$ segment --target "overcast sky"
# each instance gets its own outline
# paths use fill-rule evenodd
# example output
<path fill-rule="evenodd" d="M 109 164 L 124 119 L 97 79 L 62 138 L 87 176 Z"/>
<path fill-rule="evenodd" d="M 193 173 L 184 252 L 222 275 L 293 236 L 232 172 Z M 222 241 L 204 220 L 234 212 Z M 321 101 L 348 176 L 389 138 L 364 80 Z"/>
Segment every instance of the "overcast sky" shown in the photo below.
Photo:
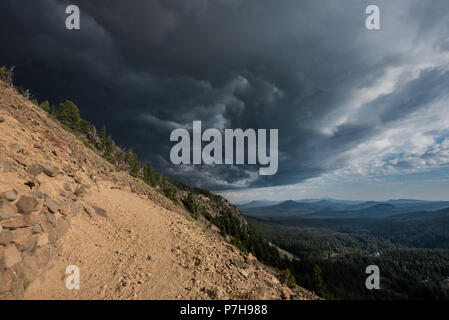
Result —
<path fill-rule="evenodd" d="M 38 97 L 56 103 L 69 99 L 77 104 L 83 116 L 99 128 L 105 123 L 119 145 L 133 148 L 142 160 L 147 160 L 164 173 L 178 180 L 219 192 L 235 202 L 271 198 L 277 200 L 326 197 L 345 199 L 378 200 L 393 198 L 449 199 L 449 2 L 445 0 L 398 0 L 394 1 L 330 0 L 144 0 L 124 1 L 0 0 L 0 64 L 15 65 L 17 82 L 22 83 Z M 169 159 L 171 130 L 179 127 L 190 128 L 193 120 L 202 120 L 204 128 L 279 128 L 279 172 L 273 176 L 258 176 L 258 166 L 173 166 Z M 81 8 L 81 31 L 68 31 L 65 27 L 65 7 L 74 3 Z M 365 7 L 370 4 L 379 5 L 381 12 L 381 30 L 367 30 L 365 26 Z"/>

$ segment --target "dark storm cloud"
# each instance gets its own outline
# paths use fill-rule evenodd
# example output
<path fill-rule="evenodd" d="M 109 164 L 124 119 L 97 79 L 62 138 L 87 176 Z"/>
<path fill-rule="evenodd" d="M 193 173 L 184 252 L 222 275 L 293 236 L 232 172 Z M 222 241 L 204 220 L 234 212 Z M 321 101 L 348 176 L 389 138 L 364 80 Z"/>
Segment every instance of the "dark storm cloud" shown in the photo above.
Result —
<path fill-rule="evenodd" d="M 407 68 L 419 65 L 424 54 L 436 55 L 448 48 L 448 1 L 376 1 L 382 11 L 382 31 L 368 31 L 365 27 L 365 7 L 372 2 L 356 0 L 336 1 L 308 1 L 220 0 L 70 1 L 80 7 L 82 14 L 81 31 L 67 31 L 64 27 L 66 1 L 48 0 L 32 1 L 2 0 L 0 4 L 1 63 L 17 66 L 17 78 L 41 98 L 49 98 L 56 102 L 69 98 L 78 104 L 84 117 L 92 121 L 98 127 L 106 123 L 119 144 L 135 148 L 142 159 L 151 161 L 157 168 L 170 175 L 199 186 L 216 189 L 293 184 L 317 176 L 345 165 L 349 160 L 342 155 L 381 130 L 383 124 L 405 116 L 446 92 L 447 74 L 438 70 L 440 63 L 437 57 L 426 67 L 407 73 Z M 173 128 L 191 126 L 193 120 L 202 120 L 204 128 L 279 128 L 279 172 L 276 176 L 260 177 L 255 166 L 175 167 L 169 163 L 169 134 Z M 383 77 L 396 83 L 397 90 L 384 90 L 379 82 Z"/>

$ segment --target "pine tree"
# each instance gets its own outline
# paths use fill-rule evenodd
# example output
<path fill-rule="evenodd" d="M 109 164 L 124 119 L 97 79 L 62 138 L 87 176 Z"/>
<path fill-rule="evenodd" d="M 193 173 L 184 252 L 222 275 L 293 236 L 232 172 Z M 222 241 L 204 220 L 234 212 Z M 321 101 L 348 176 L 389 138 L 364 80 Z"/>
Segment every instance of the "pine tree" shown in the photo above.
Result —
<path fill-rule="evenodd" d="M 63 103 L 61 103 L 57 111 L 56 112 L 56 117 L 60 122 L 65 124 L 70 127 L 70 128 L 75 130 L 79 130 L 80 122 L 81 118 L 79 112 L 79 110 L 76 105 L 72 102 L 68 100 Z"/>
<path fill-rule="evenodd" d="M 51 112 L 50 105 L 49 106 L 49 101 L 47 100 L 43 102 L 42 102 L 39 107 L 45 111 L 49 113 Z"/>
<path fill-rule="evenodd" d="M 151 166 L 150 163 L 146 162 L 144 166 L 144 181 L 151 186 L 154 187 L 156 186 L 156 180 L 154 171 Z"/>
<path fill-rule="evenodd" d="M 327 291 L 326 287 L 322 278 L 322 273 L 321 269 L 318 265 L 314 264 L 312 269 L 312 273 L 313 291 L 317 294 L 322 297 L 326 297 L 327 295 Z"/>
<path fill-rule="evenodd" d="M 107 155 L 112 155 L 115 145 L 115 144 L 111 136 L 112 135 L 109 135 L 106 141 L 106 151 L 105 151 Z"/>
<path fill-rule="evenodd" d="M 107 136 L 106 127 L 107 126 L 103 125 L 100 135 L 101 143 L 101 149 L 104 150 L 105 150 L 107 141 Z"/>
<path fill-rule="evenodd" d="M 105 150 L 103 155 L 105 159 L 114 164 L 115 162 L 115 158 L 114 154 L 115 144 L 113 140 L 111 135 L 109 135 L 106 139 L 104 150 L 105 148 Z"/>
<path fill-rule="evenodd" d="M 128 163 L 130 172 L 132 176 L 137 177 L 139 173 L 140 169 L 140 166 L 137 155 L 134 153 L 132 149 L 130 149 L 128 153 Z"/>
<path fill-rule="evenodd" d="M 79 129 L 83 134 L 87 134 L 91 131 L 93 127 L 91 123 L 89 121 L 82 119 L 80 121 Z"/>
<path fill-rule="evenodd" d="M 198 217 L 198 206 L 191 192 L 189 192 L 185 201 L 186 207 L 192 214 L 195 219 L 199 218 Z"/>
<path fill-rule="evenodd" d="M 295 288 L 296 286 L 296 281 L 294 276 L 291 272 L 289 268 L 286 269 L 281 272 L 281 281 L 289 287 L 291 288 Z"/>

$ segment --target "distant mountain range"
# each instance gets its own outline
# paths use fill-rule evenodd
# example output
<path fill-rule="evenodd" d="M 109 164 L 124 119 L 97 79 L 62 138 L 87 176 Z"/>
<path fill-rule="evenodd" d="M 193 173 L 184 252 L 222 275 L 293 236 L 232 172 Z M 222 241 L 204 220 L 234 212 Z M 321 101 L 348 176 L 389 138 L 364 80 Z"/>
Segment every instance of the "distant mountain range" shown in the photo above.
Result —
<path fill-rule="evenodd" d="M 273 206 L 282 202 L 283 201 L 270 201 L 260 200 L 256 200 L 245 204 L 240 204 L 235 206 L 239 209 L 242 210 L 253 208 L 255 208 L 269 206 Z"/>
<path fill-rule="evenodd" d="M 255 200 L 248 203 L 240 204 L 239 204 L 235 206 L 241 210 L 252 208 L 264 207 L 269 206 L 274 206 L 281 203 L 286 202 L 292 201 L 294 200 L 282 201 L 281 201 L 259 200 Z M 333 203 L 350 204 L 357 204 L 365 202 L 363 201 L 340 200 L 329 198 L 322 198 L 318 199 L 306 199 L 296 200 L 293 202 L 314 203 L 321 201 L 328 201 Z"/>
<path fill-rule="evenodd" d="M 431 212 L 449 208 L 449 201 L 431 201 L 408 199 L 404 199 L 390 200 L 382 202 L 374 201 L 354 201 L 338 200 L 328 198 L 324 199 L 308 199 L 295 201 L 291 200 L 282 202 L 268 201 L 254 201 L 237 207 L 246 215 L 262 218 L 292 218 L 296 217 L 309 218 L 366 218 L 377 219 L 414 213 L 421 216 L 427 214 L 424 212 Z"/>

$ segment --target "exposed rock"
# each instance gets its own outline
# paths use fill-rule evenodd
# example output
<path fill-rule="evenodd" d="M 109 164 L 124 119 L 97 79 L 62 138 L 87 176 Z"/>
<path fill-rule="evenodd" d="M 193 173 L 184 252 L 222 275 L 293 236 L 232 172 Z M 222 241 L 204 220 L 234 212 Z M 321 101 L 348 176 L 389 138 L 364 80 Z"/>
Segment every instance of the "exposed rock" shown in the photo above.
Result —
<path fill-rule="evenodd" d="M 54 243 L 58 240 L 56 230 L 55 228 L 50 228 L 52 229 L 48 230 L 48 237 L 49 243 Z"/>
<path fill-rule="evenodd" d="M 34 213 L 24 216 L 24 225 L 25 227 L 29 227 L 34 226 L 40 223 L 41 221 L 41 216 L 37 213 Z"/>
<path fill-rule="evenodd" d="M 253 264 L 257 262 L 257 258 L 252 255 L 252 253 L 249 253 L 248 256 L 245 257 L 245 259 L 246 263 L 251 264 Z"/>
<path fill-rule="evenodd" d="M 49 240 L 48 235 L 48 233 L 42 233 L 44 234 L 40 234 L 37 238 L 37 246 L 40 247 L 45 245 L 48 244 Z"/>
<path fill-rule="evenodd" d="M 37 190 L 35 191 L 33 191 L 32 194 L 35 198 L 39 199 L 43 199 L 44 198 L 44 194 L 41 191 Z"/>
<path fill-rule="evenodd" d="M 56 218 L 55 216 L 51 214 L 48 214 L 46 215 L 47 221 L 51 226 L 55 227 L 56 225 Z"/>
<path fill-rule="evenodd" d="M 11 270 L 7 270 L 3 272 L 0 272 L 0 294 L 2 294 L 10 291 L 11 289 L 12 283 L 14 279 L 14 275 L 12 271 Z"/>
<path fill-rule="evenodd" d="M 49 209 L 50 213 L 57 213 L 59 210 L 59 206 L 57 205 L 55 201 L 54 201 L 49 198 L 48 197 L 45 201 L 44 205 Z"/>
<path fill-rule="evenodd" d="M 40 234 L 42 231 L 42 227 L 39 225 L 34 225 L 32 228 L 33 235 L 34 234 Z"/>
<path fill-rule="evenodd" d="M 61 239 L 64 235 L 69 229 L 70 226 L 66 220 L 61 217 L 57 219 L 55 230 L 56 232 L 57 240 Z"/>
<path fill-rule="evenodd" d="M 52 184 L 48 182 L 43 182 L 45 183 L 40 184 L 38 189 L 36 190 L 43 194 L 45 199 L 48 197 L 48 194 L 52 194 L 54 192 L 53 188 L 54 188 L 53 184 Z"/>
<path fill-rule="evenodd" d="M 46 232 L 48 233 L 51 229 L 52 227 L 48 221 L 47 217 L 46 215 L 42 215 L 41 218 L 41 223 L 39 225 L 40 229 L 41 227 L 42 232 Z M 50 215 L 49 213 L 46 214 Z"/>
<path fill-rule="evenodd" d="M 0 221 L 2 221 L 10 218 L 15 216 L 17 212 L 16 208 L 12 205 L 8 203 L 3 203 L 3 204 L 0 208 Z"/>
<path fill-rule="evenodd" d="M 80 201 L 66 200 L 63 204 L 60 210 L 61 214 L 62 214 L 65 216 L 74 216 L 78 215 L 83 205 Z"/>
<path fill-rule="evenodd" d="M 249 277 L 250 273 L 249 271 L 242 269 L 238 271 L 240 272 L 239 273 L 246 279 Z"/>
<path fill-rule="evenodd" d="M 8 230 L 2 229 L 4 230 L 0 231 L 0 245 L 7 246 L 12 240 L 12 235 L 10 231 Z"/>
<path fill-rule="evenodd" d="M 37 262 L 41 268 L 46 266 L 49 262 L 51 257 L 51 249 L 49 245 L 45 245 L 41 247 L 38 247 L 35 252 L 34 257 L 35 257 Z"/>
<path fill-rule="evenodd" d="M 21 196 L 19 200 L 16 204 L 16 205 L 21 213 L 28 214 L 29 214 L 37 210 L 37 207 L 39 203 L 37 199 L 33 197 L 25 196 Z"/>
<path fill-rule="evenodd" d="M 17 264 L 22 261 L 22 257 L 21 254 L 15 245 L 11 245 L 7 247 L 6 248 L 4 252 L 4 257 L 5 267 L 9 269 L 13 267 Z"/>
<path fill-rule="evenodd" d="M 34 250 L 37 243 L 37 241 L 36 237 L 33 237 L 32 233 L 32 229 L 33 228 L 30 227 L 26 228 L 22 228 L 11 231 L 13 238 L 13 243 L 15 243 L 18 249 L 22 251 L 30 251 L 30 252 Z"/>
<path fill-rule="evenodd" d="M 21 149 L 20 145 L 16 143 L 11 143 L 10 145 L 9 143 L 9 148 L 11 152 L 16 153 L 18 153 Z"/>
<path fill-rule="evenodd" d="M 91 217 L 89 218 L 96 219 L 96 215 L 95 210 L 91 207 L 86 205 L 85 207 L 84 205 L 84 209 L 86 213 Z"/>
<path fill-rule="evenodd" d="M 49 164 L 43 164 L 40 166 L 42 166 L 44 173 L 50 177 L 54 177 L 58 174 L 59 170 L 59 169 Z"/>
<path fill-rule="evenodd" d="M 39 223 L 40 223 L 41 219 L 40 215 L 36 213 L 35 213 L 24 216 L 25 215 L 17 215 L 14 217 L 1 222 L 0 223 L 1 226 L 6 229 L 14 229 L 33 226 Z"/>
<path fill-rule="evenodd" d="M 73 205 L 70 211 L 70 215 L 75 216 L 77 216 L 79 214 L 83 207 L 83 203 L 82 202 L 78 200 Z"/>
<path fill-rule="evenodd" d="M 281 298 L 285 300 L 290 300 L 292 295 L 293 295 L 293 292 L 287 287 L 283 287 L 281 290 Z"/>
<path fill-rule="evenodd" d="M 23 279 L 17 277 L 13 280 L 11 288 L 11 293 L 17 298 L 23 298 L 24 296 L 24 290 Z"/>
<path fill-rule="evenodd" d="M 4 254 L 5 247 L 1 245 L 0 246 L 0 260 L 3 258 Z"/>
<path fill-rule="evenodd" d="M 236 257 L 232 257 L 231 260 L 232 263 L 239 268 L 241 268 L 242 269 L 247 267 L 244 261 L 240 258 L 235 256 Z"/>
<path fill-rule="evenodd" d="M 107 214 L 105 210 L 101 208 L 94 206 L 91 207 L 95 210 L 95 212 L 96 214 L 103 217 L 107 217 Z"/>
<path fill-rule="evenodd" d="M 7 201 L 12 202 L 16 200 L 17 200 L 18 194 L 18 192 L 14 189 L 9 191 L 8 191 L 3 194 L 4 197 Z"/>
<path fill-rule="evenodd" d="M 25 283 L 30 282 L 38 275 L 39 269 L 39 264 L 36 257 L 28 255 L 29 254 L 24 254 L 23 256 L 23 260 L 21 265 L 22 269 L 21 272 L 23 273 L 21 276 L 24 280 Z"/>
<path fill-rule="evenodd" d="M 34 177 L 37 177 L 43 170 L 43 169 L 40 165 L 36 164 L 34 164 L 28 167 L 27 167 L 26 171 L 31 175 Z"/>
<path fill-rule="evenodd" d="M 4 221 L 0 222 L 0 225 L 5 229 L 15 229 L 20 228 L 25 226 L 25 221 L 24 216 L 17 216 L 12 218 L 11 218 Z"/>

